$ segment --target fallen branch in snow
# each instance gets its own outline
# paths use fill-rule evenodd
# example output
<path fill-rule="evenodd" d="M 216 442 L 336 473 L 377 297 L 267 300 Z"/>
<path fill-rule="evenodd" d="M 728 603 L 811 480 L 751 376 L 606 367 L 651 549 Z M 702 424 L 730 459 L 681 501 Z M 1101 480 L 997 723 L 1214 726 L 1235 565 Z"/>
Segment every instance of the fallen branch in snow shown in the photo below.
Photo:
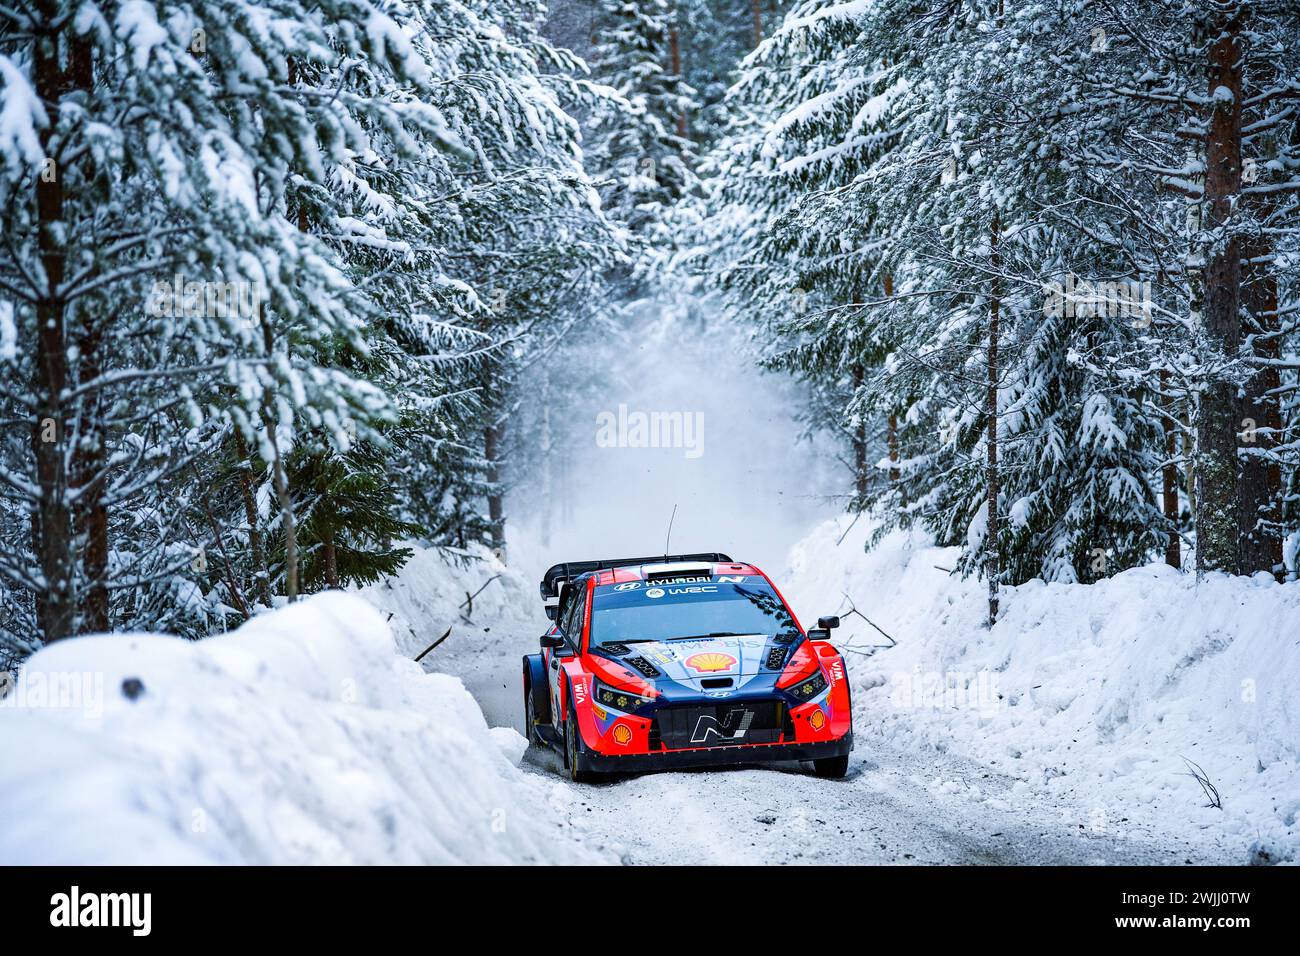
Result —
<path fill-rule="evenodd" d="M 861 516 L 862 512 L 858 512 L 854 517 L 852 521 L 844 531 L 836 542 L 837 547 L 841 544 L 849 532 L 854 527 Z"/>
<path fill-rule="evenodd" d="M 452 626 L 449 626 L 445 632 L 432 644 L 428 647 L 415 658 L 415 662 L 421 661 L 427 654 L 438 646 L 451 634 Z"/>
<path fill-rule="evenodd" d="M 467 609 L 461 617 L 468 623 L 472 623 L 471 617 L 473 609 L 473 598 L 480 594 L 488 585 L 501 576 L 499 573 L 490 578 L 476 591 L 472 594 L 466 592 L 467 596 L 466 601 L 461 603 L 460 607 L 464 608 L 468 605 Z"/>
<path fill-rule="evenodd" d="M 1199 765 L 1182 756 L 1190 771 L 1188 775 L 1193 777 L 1200 785 L 1207 798 L 1211 802 L 1207 806 L 1219 809 L 1223 808 L 1221 796 L 1214 784 L 1210 781 L 1205 771 Z"/>
<path fill-rule="evenodd" d="M 868 646 L 874 649 L 888 649 L 897 645 L 897 641 L 890 635 L 868 618 L 860 611 L 856 608 L 856 604 L 847 592 L 842 592 L 844 598 L 849 604 L 849 610 L 845 612 L 845 616 L 853 614 L 857 614 L 861 618 L 890 642 L 888 645 L 873 644 Z"/>

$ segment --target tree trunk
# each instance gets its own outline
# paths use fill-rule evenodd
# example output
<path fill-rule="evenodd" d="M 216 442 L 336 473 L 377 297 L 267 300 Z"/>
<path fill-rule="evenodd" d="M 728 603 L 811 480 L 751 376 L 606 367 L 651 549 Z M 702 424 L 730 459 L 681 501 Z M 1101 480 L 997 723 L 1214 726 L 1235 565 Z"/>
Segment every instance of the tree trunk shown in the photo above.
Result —
<path fill-rule="evenodd" d="M 335 540 L 335 534 L 332 528 L 327 527 L 322 540 L 322 553 L 324 565 L 324 572 L 328 588 L 336 589 L 340 586 L 339 581 L 337 562 L 337 554 Z"/>
<path fill-rule="evenodd" d="M 860 417 L 853 427 L 852 434 L 853 466 L 855 495 L 854 508 L 858 509 L 863 508 L 869 489 L 868 450 L 868 432 L 865 418 Z M 865 370 L 862 365 L 858 364 L 852 368 L 852 380 L 855 396 L 865 383 Z"/>
<path fill-rule="evenodd" d="M 486 477 L 488 485 L 488 502 L 491 545 L 494 552 L 503 560 L 505 556 L 504 527 L 505 523 L 502 482 L 501 444 L 504 438 L 504 423 L 499 417 L 484 428 L 484 450 L 487 463 Z"/>
<path fill-rule="evenodd" d="M 1278 444 L 1282 424 L 1278 390 L 1282 384 L 1277 366 L 1267 366 L 1258 370 L 1246 385 L 1242 415 L 1246 453 L 1241 464 L 1241 572 L 1245 574 L 1266 571 L 1282 579 L 1283 571 L 1280 501 L 1282 485 L 1280 464 L 1269 456 Z M 1277 281 L 1266 265 L 1258 269 L 1243 288 L 1244 305 L 1255 327 L 1254 333 L 1273 336 L 1254 341 L 1252 351 L 1258 357 L 1275 360 L 1280 358 Z M 1261 239 L 1247 243 L 1248 258 L 1271 253 L 1271 242 Z"/>
<path fill-rule="evenodd" d="M 105 402 L 97 391 L 84 397 L 78 411 L 73 473 L 77 496 L 75 521 L 78 541 L 83 553 L 83 575 L 87 583 L 79 630 L 88 633 L 102 633 L 110 630 L 108 585 L 108 514 L 103 502 L 108 441 L 104 428 Z M 84 333 L 78 337 L 79 377 L 80 382 L 94 381 L 104 372 L 103 348 L 104 324 L 116 319 L 110 314 L 99 322 L 88 316 L 83 323 Z M 74 38 L 70 44 L 69 67 L 71 88 L 90 91 L 94 82 L 93 59 L 90 46 L 84 39 Z"/>
<path fill-rule="evenodd" d="M 73 451 L 73 481 L 77 491 L 75 518 L 78 542 L 82 550 L 83 574 L 86 584 L 79 629 L 83 633 L 102 633 L 110 630 L 107 579 L 108 561 L 108 517 L 103 501 L 107 440 L 103 430 L 104 405 L 99 393 L 84 396 L 78 412 L 75 447 Z M 78 337 L 81 381 L 91 381 L 102 373 L 102 328 L 92 320 L 87 320 L 85 334 Z"/>
<path fill-rule="evenodd" d="M 35 414 L 31 435 L 39 497 L 33 516 L 37 558 L 44 585 L 39 605 L 41 630 L 47 643 L 74 634 L 76 613 L 73 574 L 75 556 L 72 517 L 67 498 L 68 424 L 62 396 L 68 380 L 68 345 L 65 326 L 65 304 L 60 294 L 66 258 L 63 181 L 66 172 L 56 165 L 51 176 L 37 175 L 35 185 L 39 226 L 38 245 L 46 284 L 36 303 L 37 331 L 34 380 Z M 34 42 L 33 71 L 36 92 L 52 121 L 57 121 L 67 80 L 60 66 L 60 33 L 39 34 Z M 42 150 L 49 157 L 53 128 L 48 125 L 38 133 Z"/>
<path fill-rule="evenodd" d="M 897 432 L 897 414 L 892 412 L 888 415 L 887 426 L 887 436 L 888 456 L 891 464 L 888 473 L 890 483 L 896 483 L 900 477 L 900 472 L 897 466 L 899 458 Z"/>
<path fill-rule="evenodd" d="M 999 239 L 1000 235 L 1000 220 L 995 214 L 990 231 L 992 285 L 987 362 L 986 401 L 985 413 L 987 417 L 987 459 L 986 463 L 987 509 L 985 548 L 986 553 L 985 570 L 988 586 L 988 627 L 992 627 L 996 624 L 999 608 L 999 593 L 1000 561 L 998 507 L 1000 489 L 998 457 L 998 376 L 1000 321 L 1000 284 L 996 275 L 1000 265 Z"/>
<path fill-rule="evenodd" d="M 1204 331 L 1215 358 L 1235 358 L 1241 342 L 1240 304 L 1241 248 L 1233 229 L 1234 204 L 1240 194 L 1242 77 L 1239 11 L 1230 9 L 1215 16 L 1209 30 L 1213 38 L 1208 61 L 1208 88 L 1211 100 L 1205 152 L 1204 228 L 1209 233 L 1204 268 Z M 1206 383 L 1201 396 L 1197 448 L 1197 559 L 1198 571 L 1239 571 L 1238 426 L 1241 409 L 1234 384 L 1217 378 Z M 1225 89 L 1231 96 L 1215 95 Z"/>
<path fill-rule="evenodd" d="M 272 451 L 272 463 L 273 482 L 281 515 L 281 522 L 285 537 L 285 590 L 288 603 L 296 602 L 298 594 L 299 560 L 295 518 L 285 470 L 276 435 L 276 425 L 268 411 L 263 417 Z"/>
<path fill-rule="evenodd" d="M 505 559 L 504 472 L 505 418 L 501 393 L 501 385 L 495 368 L 489 367 L 484 377 L 484 394 L 488 400 L 486 409 L 487 421 L 483 431 L 483 445 L 486 464 L 486 475 L 491 547 L 501 560 Z"/>
<path fill-rule="evenodd" d="M 670 31 L 670 44 L 671 72 L 679 85 L 682 80 L 682 67 L 679 32 L 675 25 Z M 684 111 L 677 114 L 676 121 L 676 131 L 678 136 L 684 140 L 687 136 L 687 118 Z"/>
<path fill-rule="evenodd" d="M 751 7 L 753 38 L 753 43 L 756 48 L 763 40 L 761 5 L 761 0 L 751 0 Z"/>
<path fill-rule="evenodd" d="M 539 440 L 541 483 L 539 506 L 541 510 L 540 521 L 541 544 L 546 548 L 550 543 L 554 491 L 553 472 L 553 448 L 551 430 L 551 403 L 549 370 L 544 366 L 541 373 L 541 416 Z"/>
<path fill-rule="evenodd" d="M 1162 504 L 1164 516 L 1169 528 L 1166 547 L 1165 562 L 1172 567 L 1181 569 L 1181 540 L 1178 532 L 1180 513 L 1179 506 L 1178 471 L 1176 462 L 1178 429 L 1172 417 L 1172 402 L 1166 393 L 1169 376 L 1167 371 L 1162 370 L 1159 375 L 1160 387 L 1159 401 L 1164 414 L 1162 420 L 1164 436 L 1165 461 L 1162 467 Z"/>
<path fill-rule="evenodd" d="M 891 410 L 887 423 L 887 441 L 888 455 L 891 465 L 889 469 L 888 476 L 891 483 L 896 483 L 900 477 L 900 472 L 897 466 L 899 458 L 897 428 L 897 412 Z M 886 273 L 883 278 L 884 297 L 889 298 L 893 296 L 893 280 L 891 274 Z"/>
<path fill-rule="evenodd" d="M 1242 574 L 1264 571 L 1274 574 L 1280 583 L 1285 577 L 1282 547 L 1281 504 L 1282 480 L 1280 464 L 1271 457 L 1280 440 L 1282 422 L 1279 390 L 1282 384 L 1279 368 L 1265 365 L 1246 383 L 1242 412 L 1244 452 L 1241 462 L 1240 517 L 1240 563 Z M 1281 357 L 1278 281 L 1271 258 L 1275 250 L 1271 235 L 1265 231 L 1277 215 L 1277 201 L 1248 191 L 1241 196 L 1244 209 L 1254 219 L 1255 230 L 1243 243 L 1245 270 L 1242 287 L 1243 306 L 1250 322 L 1249 354 L 1274 361 Z M 1261 58 L 1254 68 L 1251 84 L 1253 89 L 1270 89 L 1276 82 L 1276 67 L 1271 59 Z M 1275 154 L 1277 138 L 1266 132 L 1256 134 L 1259 141 L 1254 151 L 1261 156 L 1258 168 Z M 1267 107 L 1250 118 L 1250 124 L 1267 118 Z"/>
<path fill-rule="evenodd" d="M 253 464 L 250 454 L 241 432 L 236 426 L 234 433 L 235 450 L 239 463 L 238 482 L 248 528 L 249 543 L 255 566 L 255 573 L 257 592 L 263 605 L 270 608 L 272 604 L 270 588 L 270 574 L 258 525 L 259 521 L 252 484 Z"/>

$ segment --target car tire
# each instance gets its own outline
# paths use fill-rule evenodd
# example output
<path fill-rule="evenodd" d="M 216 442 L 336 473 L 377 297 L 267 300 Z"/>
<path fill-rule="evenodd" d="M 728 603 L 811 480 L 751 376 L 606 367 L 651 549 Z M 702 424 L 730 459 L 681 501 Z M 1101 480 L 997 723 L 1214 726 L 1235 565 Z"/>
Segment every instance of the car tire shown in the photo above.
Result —
<path fill-rule="evenodd" d="M 525 682 L 524 689 L 524 724 L 526 732 L 526 737 L 530 745 L 542 745 L 543 741 L 537 729 L 535 709 L 533 690 L 529 683 Z"/>
<path fill-rule="evenodd" d="M 566 756 L 565 761 L 571 780 L 576 783 L 591 783 L 599 779 L 599 775 L 591 771 L 579 769 L 577 763 L 577 755 L 581 746 L 581 740 L 575 717 L 571 710 L 565 725 L 565 740 Z"/>
<path fill-rule="evenodd" d="M 813 761 L 815 775 L 822 778 L 833 779 L 843 779 L 847 773 L 849 758 L 846 754 L 841 756 L 822 758 Z"/>

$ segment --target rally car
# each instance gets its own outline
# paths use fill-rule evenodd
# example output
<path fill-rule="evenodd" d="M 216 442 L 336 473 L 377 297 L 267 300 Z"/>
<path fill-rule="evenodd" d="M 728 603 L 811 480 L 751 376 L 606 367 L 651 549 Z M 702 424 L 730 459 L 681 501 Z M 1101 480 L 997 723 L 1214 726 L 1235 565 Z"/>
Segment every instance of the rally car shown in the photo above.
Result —
<path fill-rule="evenodd" d="M 547 570 L 540 586 L 551 626 L 541 638 L 541 653 L 523 656 L 524 723 L 531 743 L 557 749 L 572 780 L 586 782 L 605 774 L 764 761 L 810 761 L 817 776 L 843 778 L 853 743 L 849 686 L 843 658 L 828 641 L 838 617 L 820 617 L 817 628 L 805 632 L 771 580 L 754 565 L 735 562 L 722 553 L 561 563 Z"/>

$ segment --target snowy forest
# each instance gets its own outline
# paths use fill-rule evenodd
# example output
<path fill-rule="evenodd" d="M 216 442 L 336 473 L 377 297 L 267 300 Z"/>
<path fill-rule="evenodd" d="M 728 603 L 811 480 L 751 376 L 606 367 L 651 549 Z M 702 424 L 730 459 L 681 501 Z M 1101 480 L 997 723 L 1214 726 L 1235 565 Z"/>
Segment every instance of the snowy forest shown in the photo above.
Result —
<path fill-rule="evenodd" d="M 125 629 L 206 637 L 312 592 L 375 583 L 397 572 L 419 547 L 467 557 L 474 544 L 505 554 L 507 523 L 578 490 L 567 450 L 591 439 L 592 422 L 567 413 L 577 395 L 599 394 L 617 355 L 664 309 L 702 330 L 723 322 L 750 342 L 754 374 L 782 374 L 802 388 L 801 427 L 840 450 L 838 509 L 871 519 L 869 547 L 892 529 L 918 527 L 959 552 L 959 572 L 987 584 L 989 624 L 999 619 L 999 589 L 1033 580 L 1088 584 L 1157 560 L 1191 574 L 1296 576 L 1300 533 L 1300 8 L 1288 0 L 801 0 L 13 0 L 0 4 L 0 671 L 62 637 Z M 510 494 L 526 477 L 537 496 Z"/>

